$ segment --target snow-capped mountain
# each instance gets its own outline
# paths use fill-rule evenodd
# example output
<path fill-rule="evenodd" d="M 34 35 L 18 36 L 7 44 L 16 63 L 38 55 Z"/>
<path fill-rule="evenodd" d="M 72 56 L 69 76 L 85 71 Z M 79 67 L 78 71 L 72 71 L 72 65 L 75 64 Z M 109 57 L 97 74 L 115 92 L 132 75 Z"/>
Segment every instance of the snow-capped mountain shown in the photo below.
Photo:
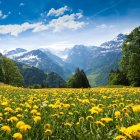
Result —
<path fill-rule="evenodd" d="M 95 46 L 88 47 L 88 46 L 81 45 L 77 45 L 75 46 L 69 51 L 67 59 L 65 61 L 68 63 L 72 64 L 76 67 L 79 67 L 85 70 L 90 81 L 95 81 L 97 85 L 101 84 L 106 84 L 108 80 L 107 80 L 109 72 L 113 69 L 117 69 L 118 67 L 118 61 L 120 60 L 121 56 L 121 47 L 125 39 L 125 35 L 121 34 L 120 33 L 117 37 L 110 41 L 108 41 L 100 45 L 99 47 Z"/>
<path fill-rule="evenodd" d="M 46 72 L 55 72 L 62 76 L 64 78 L 66 78 L 70 76 L 74 71 L 77 67 L 79 67 L 85 70 L 90 80 L 94 80 L 91 77 L 91 76 L 98 79 L 105 81 L 103 84 L 108 80 L 104 80 L 106 79 L 108 75 L 110 70 L 118 67 L 118 62 L 121 56 L 121 47 L 125 39 L 125 35 L 121 34 L 120 33 L 117 37 L 110 41 L 108 41 L 104 43 L 99 46 L 92 46 L 76 45 L 72 48 L 69 48 L 62 51 L 54 52 L 54 53 L 48 49 L 41 48 L 36 50 L 32 50 L 30 51 L 20 48 L 18 48 L 14 50 L 6 51 L 2 51 L 3 54 L 12 59 L 19 62 L 32 66 L 36 67 Z M 103 73 L 105 76 L 105 78 L 99 77 L 97 77 L 101 75 L 98 73 Z M 63 59 L 64 57 L 65 55 L 65 59 Z"/>
<path fill-rule="evenodd" d="M 17 48 L 9 51 L 4 50 L 6 51 L 3 51 L 3 54 L 12 59 L 15 57 L 16 57 L 28 51 L 22 48 Z"/>
<path fill-rule="evenodd" d="M 29 51 L 22 49 L 18 49 L 20 48 L 13 50 L 5 53 L 4 55 L 18 62 L 20 62 L 24 64 L 38 68 L 48 73 L 49 72 L 55 72 L 64 77 L 65 78 L 67 78 L 68 74 L 69 76 L 71 72 L 65 68 L 65 62 L 64 62 L 58 57 L 52 54 L 51 53 L 51 52 L 45 49 L 44 50 L 42 49 L 33 50 Z"/>
<path fill-rule="evenodd" d="M 122 45 L 125 39 L 125 35 L 123 34 L 119 34 L 117 37 L 110 41 L 108 41 L 100 45 L 100 47 L 107 49 L 116 49 L 114 50 L 118 49 L 121 49 L 121 45 Z"/>

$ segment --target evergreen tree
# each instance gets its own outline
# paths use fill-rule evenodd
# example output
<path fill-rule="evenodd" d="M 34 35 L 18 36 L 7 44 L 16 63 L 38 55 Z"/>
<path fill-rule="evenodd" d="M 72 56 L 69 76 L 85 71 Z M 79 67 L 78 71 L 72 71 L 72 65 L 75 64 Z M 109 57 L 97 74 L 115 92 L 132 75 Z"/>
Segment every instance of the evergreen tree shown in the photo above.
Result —
<path fill-rule="evenodd" d="M 85 73 L 83 72 L 85 71 L 78 69 L 80 68 L 77 68 L 75 74 L 71 77 L 70 78 L 67 83 L 67 87 L 76 88 L 86 88 L 90 87 L 90 85 Z"/>
<path fill-rule="evenodd" d="M 139 27 L 135 29 L 128 35 L 127 35 L 126 39 L 122 47 L 122 57 L 120 65 L 121 65 L 121 69 L 126 75 L 131 85 L 136 86 L 140 86 L 140 27 Z"/>

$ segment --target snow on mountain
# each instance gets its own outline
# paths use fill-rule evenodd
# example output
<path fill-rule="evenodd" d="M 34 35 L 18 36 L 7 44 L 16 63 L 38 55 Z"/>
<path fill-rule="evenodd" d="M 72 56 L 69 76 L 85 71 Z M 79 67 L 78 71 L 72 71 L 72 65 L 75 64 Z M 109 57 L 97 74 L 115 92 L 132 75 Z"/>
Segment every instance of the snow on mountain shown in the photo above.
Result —
<path fill-rule="evenodd" d="M 21 62 L 30 66 L 33 66 L 38 68 L 46 72 L 48 72 L 52 71 L 57 73 L 61 75 L 62 76 L 67 75 L 66 77 L 70 76 L 75 70 L 78 67 L 83 69 L 86 71 L 93 71 L 93 69 L 99 68 L 103 67 L 103 64 L 106 63 L 106 65 L 110 65 L 110 62 L 115 62 L 115 65 L 119 59 L 121 55 L 121 47 L 125 39 L 125 35 L 120 33 L 117 37 L 110 41 L 108 41 L 104 43 L 99 46 L 92 46 L 76 45 L 72 48 L 67 48 L 63 50 L 50 50 L 46 48 L 42 48 L 34 50 L 28 51 L 24 49 L 20 48 L 18 48 L 14 50 L 6 51 L 0 50 L 3 54 L 12 59 L 16 61 Z"/>
<path fill-rule="evenodd" d="M 108 41 L 100 45 L 100 47 L 107 49 L 116 49 L 120 48 L 121 50 L 121 45 L 122 45 L 125 39 L 125 36 L 127 36 L 123 34 L 119 34 L 117 37 L 110 41 Z"/>
<path fill-rule="evenodd" d="M 16 48 L 16 49 L 8 51 L 5 52 L 5 55 L 10 56 L 10 55 L 14 55 L 20 53 L 28 51 L 22 48 Z"/>
<path fill-rule="evenodd" d="M 8 50 L 3 52 L 3 56 L 4 55 L 12 59 L 13 59 L 17 57 L 22 55 L 28 51 L 26 50 L 21 48 L 17 48 L 9 51 Z"/>

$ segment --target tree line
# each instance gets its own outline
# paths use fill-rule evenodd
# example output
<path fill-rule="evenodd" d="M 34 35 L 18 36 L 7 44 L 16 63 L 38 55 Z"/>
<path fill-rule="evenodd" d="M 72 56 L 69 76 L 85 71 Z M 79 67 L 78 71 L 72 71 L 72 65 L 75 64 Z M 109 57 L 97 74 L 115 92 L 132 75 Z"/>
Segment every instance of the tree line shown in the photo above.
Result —
<path fill-rule="evenodd" d="M 122 46 L 122 55 L 121 59 L 119 63 L 120 68 L 116 70 L 112 70 L 109 76 L 109 84 L 112 85 L 119 85 L 136 86 L 140 86 L 140 27 L 136 28 L 130 33 L 130 34 L 126 36 L 126 39 Z"/>
<path fill-rule="evenodd" d="M 61 88 L 67 88 L 65 87 L 72 88 L 85 88 L 90 87 L 87 77 L 83 70 L 80 70 L 78 67 L 77 69 L 73 75 L 69 78 L 67 82 L 66 82 L 57 74 L 53 72 L 46 74 L 42 71 L 36 68 L 26 66 L 22 64 L 14 62 L 14 61 L 4 56 L 0 55 L 0 82 L 11 85 L 17 86 L 21 86 L 33 88 Z"/>

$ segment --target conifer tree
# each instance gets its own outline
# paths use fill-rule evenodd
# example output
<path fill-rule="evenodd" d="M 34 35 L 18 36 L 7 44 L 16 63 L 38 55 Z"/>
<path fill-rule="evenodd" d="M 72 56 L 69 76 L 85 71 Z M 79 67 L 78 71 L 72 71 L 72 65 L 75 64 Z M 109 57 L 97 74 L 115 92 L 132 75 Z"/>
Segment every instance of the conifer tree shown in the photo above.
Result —
<path fill-rule="evenodd" d="M 77 68 L 75 74 L 71 77 L 70 78 L 67 83 L 67 86 L 73 88 L 86 88 L 90 87 L 90 85 L 85 73 L 83 72 L 85 71 L 78 69 L 80 68 Z"/>

